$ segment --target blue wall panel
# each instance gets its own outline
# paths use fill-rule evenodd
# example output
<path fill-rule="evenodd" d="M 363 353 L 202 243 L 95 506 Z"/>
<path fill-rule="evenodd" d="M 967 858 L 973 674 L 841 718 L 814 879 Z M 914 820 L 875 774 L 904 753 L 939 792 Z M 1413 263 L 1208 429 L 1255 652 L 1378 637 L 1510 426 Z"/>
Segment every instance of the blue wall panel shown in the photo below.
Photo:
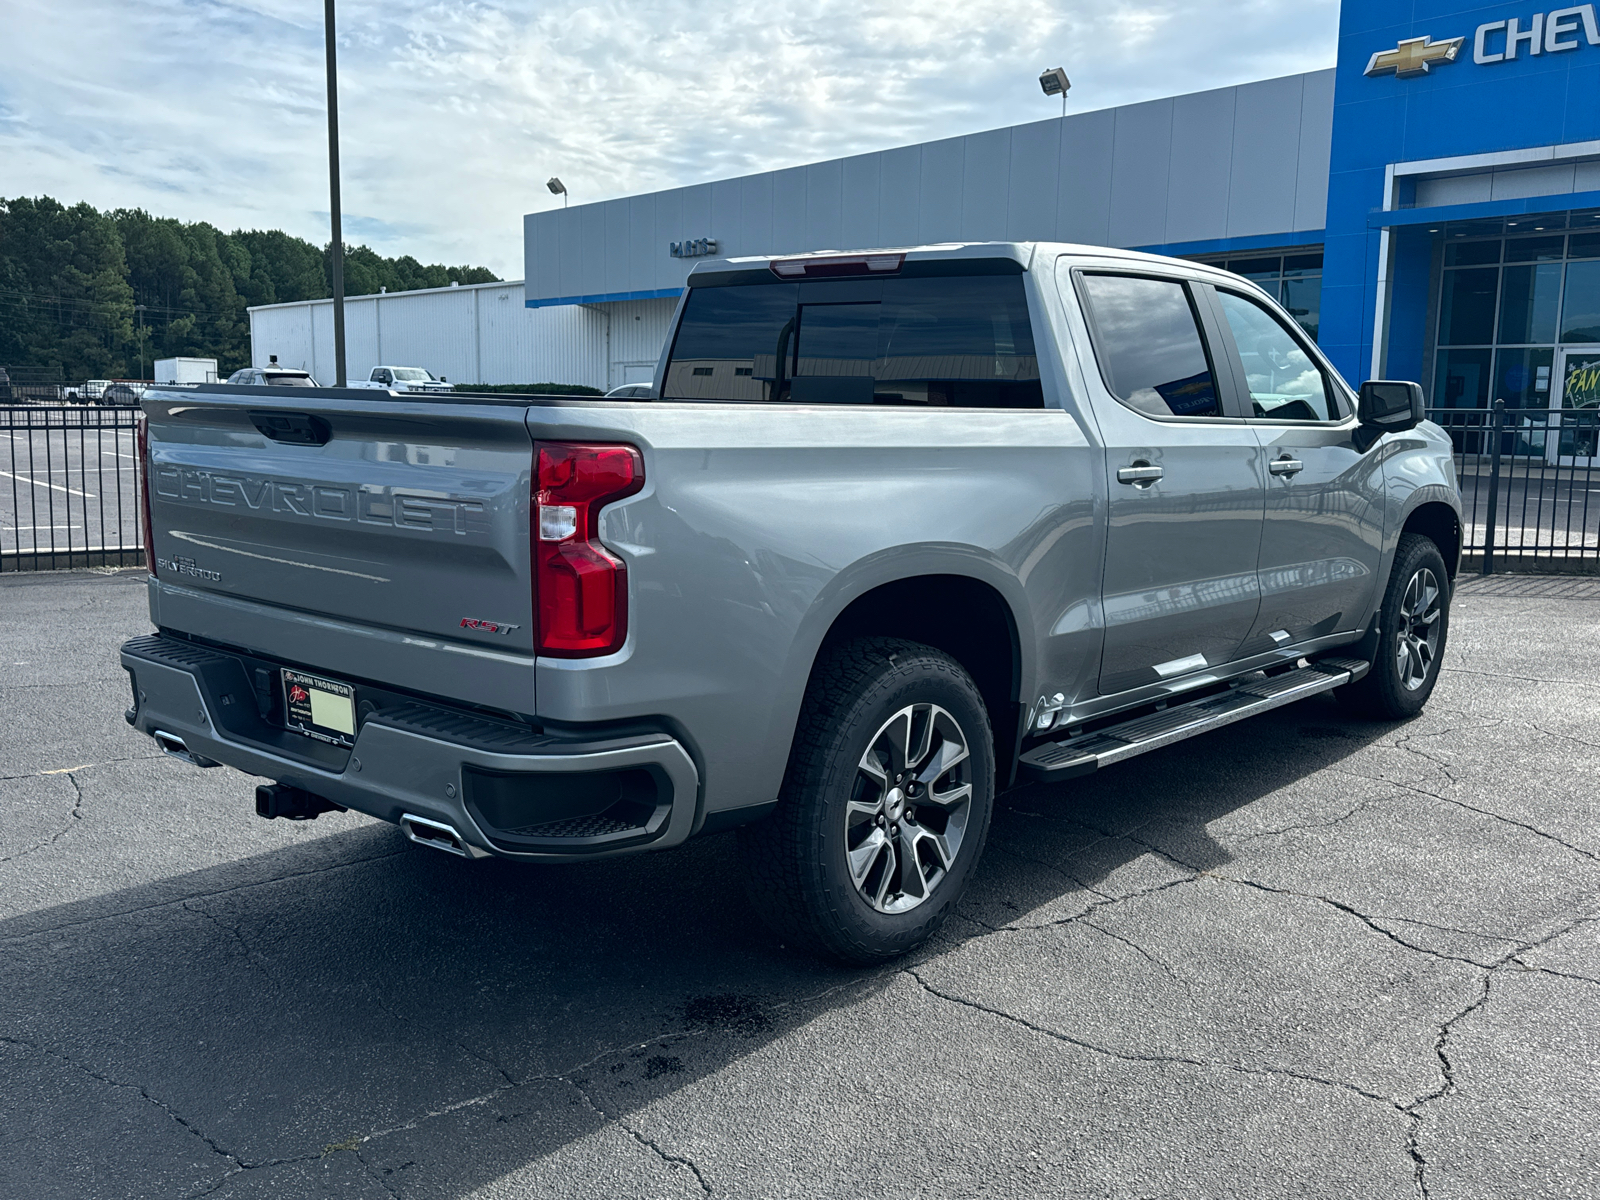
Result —
<path fill-rule="evenodd" d="M 842 237 L 842 203 L 843 181 L 842 160 L 831 160 L 806 167 L 807 224 L 805 249 L 838 249 L 846 246 Z"/>
<path fill-rule="evenodd" d="M 1228 208 L 1229 235 L 1260 229 L 1290 229 L 1294 228 L 1300 122 L 1303 87 L 1301 76 L 1245 85 L 1238 89 L 1240 117 L 1234 132 L 1231 193 Z"/>
<path fill-rule="evenodd" d="M 1112 165 L 1109 240 L 1112 245 L 1135 245 L 1165 242 L 1169 172 L 1174 101 L 1165 99 L 1123 107 L 1117 110 Z"/>
<path fill-rule="evenodd" d="M 924 144 L 922 150 L 920 188 L 920 208 L 917 240 L 926 243 L 953 241 L 961 239 L 964 139 L 953 138 Z"/>
<path fill-rule="evenodd" d="M 917 244 L 920 223 L 921 177 L 922 146 L 910 146 L 883 151 L 880 155 L 880 242 L 886 246 L 903 246 Z"/>
<path fill-rule="evenodd" d="M 1296 192 L 1293 230 L 1321 230 L 1326 224 L 1327 200 L 1332 134 L 1332 114 L 1336 71 L 1323 71 L 1304 75 L 1299 127 L 1299 145 L 1296 168 Z"/>
<path fill-rule="evenodd" d="M 600 206 L 604 213 L 604 242 L 600 248 L 604 263 L 603 291 L 612 292 L 627 290 L 629 283 L 629 263 L 631 244 L 629 235 L 630 201 L 625 198 L 607 202 Z"/>
<path fill-rule="evenodd" d="M 730 248 L 730 253 L 742 255 L 762 253 L 775 245 L 773 233 L 773 217 L 775 180 L 773 174 L 763 174 L 744 178 L 741 182 L 742 219 L 734 232 L 740 240 Z"/>
<path fill-rule="evenodd" d="M 842 245 L 854 247 L 877 247 L 883 245 L 879 227 L 880 198 L 879 189 L 881 160 L 877 153 L 846 158 L 842 163 L 842 215 L 840 240 Z"/>
<path fill-rule="evenodd" d="M 1062 122 L 1058 219 L 1056 236 L 1063 241 L 1097 245 L 1110 244 L 1113 159 L 1116 131 L 1116 109 L 1107 109 L 1088 113 Z"/>
<path fill-rule="evenodd" d="M 1002 239 L 1007 224 L 1012 143 L 1012 131 L 1008 128 L 972 135 L 963 139 L 962 208 L 959 236 L 964 240 L 981 241 Z"/>
<path fill-rule="evenodd" d="M 784 254 L 794 253 L 807 248 L 806 207 L 806 191 L 807 185 L 805 168 L 798 167 L 775 172 L 773 182 L 773 228 L 769 252 Z"/>
<path fill-rule="evenodd" d="M 1008 198 L 1004 237 L 1010 240 L 1048 240 L 1056 237 L 1058 184 L 1061 161 L 1059 153 L 1062 121 L 1057 119 L 1016 126 L 1011 131 L 1011 148 L 1007 192 Z"/>
<path fill-rule="evenodd" d="M 683 189 L 675 189 L 661 194 L 654 216 L 654 244 L 651 261 L 656 268 L 648 274 L 644 287 L 653 289 L 668 286 L 674 275 L 673 267 L 679 263 L 668 255 L 669 243 L 684 238 L 682 207 Z"/>
<path fill-rule="evenodd" d="M 1172 112 L 1172 135 L 1163 242 L 1180 242 L 1225 237 L 1228 231 L 1231 164 L 1234 154 L 1237 89 L 1225 89 L 1174 98 Z"/>

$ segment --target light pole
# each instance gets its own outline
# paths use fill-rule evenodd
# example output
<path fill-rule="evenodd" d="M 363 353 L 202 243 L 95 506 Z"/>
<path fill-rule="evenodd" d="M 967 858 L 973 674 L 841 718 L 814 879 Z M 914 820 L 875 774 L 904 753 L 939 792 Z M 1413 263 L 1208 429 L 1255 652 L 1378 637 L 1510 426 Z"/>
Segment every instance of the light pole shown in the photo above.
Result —
<path fill-rule="evenodd" d="M 562 196 L 563 200 L 563 207 L 566 208 L 568 201 L 568 196 L 566 187 L 558 177 L 551 177 L 547 182 L 547 187 L 550 192 Z"/>
<path fill-rule="evenodd" d="M 142 315 L 145 310 L 146 306 L 142 304 L 135 304 L 138 326 L 137 337 L 139 350 L 140 372 L 140 381 L 144 381 L 144 358 L 142 324 Z"/>
<path fill-rule="evenodd" d="M 343 260 L 337 101 L 335 31 L 335 0 L 325 0 L 325 43 L 328 111 L 328 134 L 332 239 L 332 271 L 334 345 L 336 386 L 342 388 L 347 384 L 345 348 Z"/>
<path fill-rule="evenodd" d="M 1071 86 L 1069 78 L 1063 68 L 1058 67 L 1044 71 L 1039 78 L 1040 85 L 1045 95 L 1060 95 L 1062 100 L 1063 118 L 1066 114 L 1067 94 Z"/>

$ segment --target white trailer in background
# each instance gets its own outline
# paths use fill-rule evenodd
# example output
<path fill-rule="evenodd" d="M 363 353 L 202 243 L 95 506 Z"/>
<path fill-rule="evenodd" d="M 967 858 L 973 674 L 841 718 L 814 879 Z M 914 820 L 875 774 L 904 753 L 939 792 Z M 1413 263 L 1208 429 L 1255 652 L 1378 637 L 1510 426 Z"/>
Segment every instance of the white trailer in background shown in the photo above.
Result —
<path fill-rule="evenodd" d="M 215 358 L 174 357 L 154 361 L 153 382 L 160 384 L 214 383 L 218 381 L 218 362 Z"/>

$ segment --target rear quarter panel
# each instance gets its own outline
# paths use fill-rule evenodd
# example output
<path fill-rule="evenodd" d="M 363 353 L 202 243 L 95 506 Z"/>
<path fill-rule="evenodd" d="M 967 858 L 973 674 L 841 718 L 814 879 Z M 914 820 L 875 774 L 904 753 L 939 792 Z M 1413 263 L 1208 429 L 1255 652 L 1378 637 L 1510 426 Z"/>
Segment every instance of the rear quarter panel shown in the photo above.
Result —
<path fill-rule="evenodd" d="M 1098 537 L 1094 520 L 1096 459 L 1076 418 L 1065 410 L 1010 411 L 778 407 L 649 403 L 618 410 L 535 411 L 535 437 L 634 441 L 645 454 L 647 483 L 643 492 L 604 511 L 602 538 L 628 564 L 631 608 L 627 643 L 618 654 L 602 660 L 538 659 L 539 716 L 573 722 L 660 714 L 671 720 L 690 743 L 705 778 L 707 812 L 761 803 L 776 798 L 812 661 L 830 626 L 851 601 L 880 584 L 919 575 L 957 574 L 985 581 L 1003 595 L 1018 622 L 1024 697 L 1042 669 L 1055 677 L 1098 659 L 1097 626 L 1057 625 L 1083 594 L 1097 595 Z"/>

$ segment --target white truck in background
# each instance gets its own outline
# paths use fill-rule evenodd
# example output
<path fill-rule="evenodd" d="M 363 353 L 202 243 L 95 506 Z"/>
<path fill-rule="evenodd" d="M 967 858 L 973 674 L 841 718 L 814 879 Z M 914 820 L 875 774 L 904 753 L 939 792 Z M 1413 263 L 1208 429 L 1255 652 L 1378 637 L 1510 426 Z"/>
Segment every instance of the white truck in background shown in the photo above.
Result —
<path fill-rule="evenodd" d="M 154 360 L 152 381 L 159 384 L 198 384 L 215 383 L 219 381 L 218 362 L 215 358 L 183 357 Z"/>
<path fill-rule="evenodd" d="M 442 378 L 436 378 L 423 367 L 380 365 L 372 368 L 368 379 L 362 381 L 352 380 L 348 386 L 356 388 L 368 388 L 402 392 L 449 393 L 454 391 L 454 387 Z"/>

